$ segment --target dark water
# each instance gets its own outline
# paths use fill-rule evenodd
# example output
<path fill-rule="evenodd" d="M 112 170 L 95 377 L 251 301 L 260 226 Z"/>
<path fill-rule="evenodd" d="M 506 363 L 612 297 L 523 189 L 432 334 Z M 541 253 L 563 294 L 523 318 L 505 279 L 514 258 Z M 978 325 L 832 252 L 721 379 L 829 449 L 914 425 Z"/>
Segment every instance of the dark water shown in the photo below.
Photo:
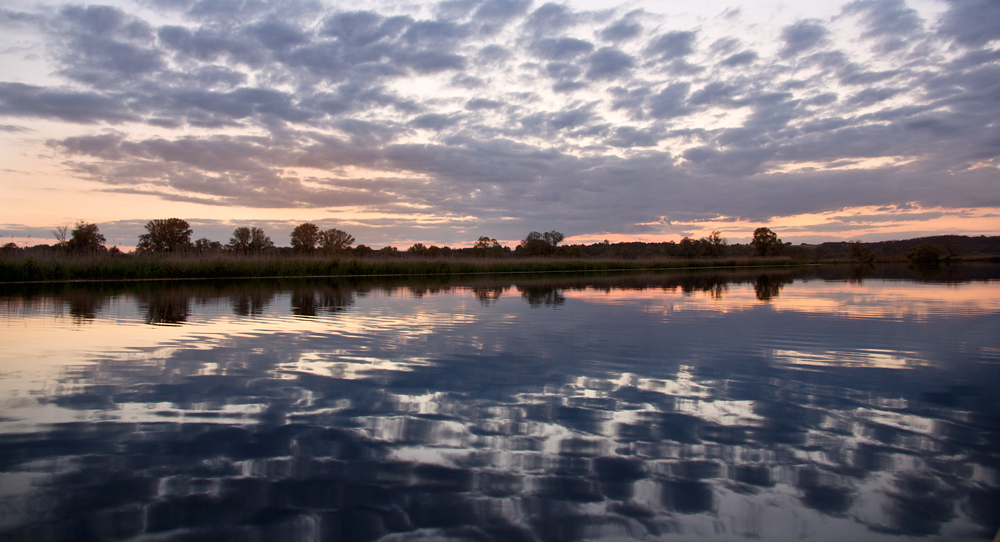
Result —
<path fill-rule="evenodd" d="M 989 540 L 1000 526 L 1000 273 L 995 267 L 964 267 L 922 271 L 825 268 L 782 273 L 549 277 L 382 283 L 316 281 L 107 285 L 0 289 L 0 540 L 623 540 Z"/>

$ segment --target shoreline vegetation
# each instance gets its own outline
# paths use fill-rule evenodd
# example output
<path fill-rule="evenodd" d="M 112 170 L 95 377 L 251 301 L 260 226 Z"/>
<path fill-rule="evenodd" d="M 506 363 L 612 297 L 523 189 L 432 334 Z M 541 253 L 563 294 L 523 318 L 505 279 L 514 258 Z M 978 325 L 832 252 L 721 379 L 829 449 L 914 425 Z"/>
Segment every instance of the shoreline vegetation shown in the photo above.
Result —
<path fill-rule="evenodd" d="M 658 258 L 623 259 L 619 258 L 504 257 L 492 258 L 462 256 L 442 257 L 341 256 L 260 254 L 256 255 L 228 254 L 203 255 L 191 254 L 53 254 L 39 255 L 5 254 L 0 259 L 0 284 L 60 282 L 282 278 L 443 276 L 594 272 L 692 270 L 740 270 L 850 264 L 861 265 L 910 263 L 907 259 L 895 258 L 878 259 L 873 262 L 857 262 L 850 259 L 803 259 L 787 257 L 694 259 Z M 943 263 L 1000 263 L 999 256 L 954 257 Z"/>
<path fill-rule="evenodd" d="M 679 242 L 604 242 L 587 245 L 560 245 L 565 236 L 559 232 L 531 232 L 512 250 L 491 237 L 480 237 L 471 248 L 430 247 L 417 243 L 403 251 L 390 246 L 377 250 L 362 244 L 354 247 L 355 237 L 338 229 L 321 230 L 314 224 L 304 223 L 291 232 L 291 247 L 277 247 L 260 227 L 238 227 L 227 244 L 202 238 L 191 242 L 192 231 L 187 222 L 180 219 L 150 220 L 133 253 L 124 253 L 116 247 L 108 249 L 97 225 L 81 222 L 71 231 L 65 226 L 53 231 L 57 244 L 19 247 L 12 242 L 0 247 L 0 283 L 166 280 L 394 276 L 402 277 L 501 274 L 772 268 L 824 264 L 908 263 L 927 267 L 964 261 L 1000 263 L 1000 237 L 946 235 L 905 240 L 865 243 L 860 241 L 832 242 L 813 245 L 784 243 L 770 228 L 757 228 L 750 244 L 730 244 L 715 230 L 708 237 L 696 240 L 685 237 Z"/>
<path fill-rule="evenodd" d="M 274 254 L 250 255 L 106 255 L 60 255 L 9 257 L 0 258 L 0 283 L 28 283 L 51 282 L 165 280 L 354 277 L 453 276 L 461 275 L 594 272 L 699 269 L 740 269 L 801 266 L 811 263 L 789 258 L 700 260 L 652 259 L 600 259 L 528 257 L 492 258 L 458 257 L 389 257 L 385 256 L 347 257 L 310 255 L 286 257 Z"/>

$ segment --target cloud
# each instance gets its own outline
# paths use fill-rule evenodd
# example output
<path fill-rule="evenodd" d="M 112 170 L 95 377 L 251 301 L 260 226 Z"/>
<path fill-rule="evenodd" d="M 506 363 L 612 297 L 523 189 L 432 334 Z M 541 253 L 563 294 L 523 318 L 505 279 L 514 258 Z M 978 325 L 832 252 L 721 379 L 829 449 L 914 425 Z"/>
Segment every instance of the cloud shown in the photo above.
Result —
<path fill-rule="evenodd" d="M 658 93 L 650 97 L 647 101 L 648 110 L 651 117 L 659 119 L 666 119 L 678 117 L 686 115 L 689 111 L 685 104 L 685 99 L 687 96 L 691 85 L 687 83 L 672 83 Z"/>
<path fill-rule="evenodd" d="M 587 78 L 593 80 L 612 80 L 627 74 L 636 65 L 633 57 L 613 47 L 604 47 L 594 52 L 588 59 L 589 67 L 586 73 Z"/>
<path fill-rule="evenodd" d="M 465 107 L 470 110 L 494 109 L 498 109 L 504 106 L 504 102 L 482 98 L 477 98 L 467 101 Z"/>
<path fill-rule="evenodd" d="M 417 128 L 438 131 L 456 124 L 461 120 L 459 116 L 452 116 L 441 114 L 436 114 L 432 113 L 419 116 L 410 121 L 409 125 Z"/>
<path fill-rule="evenodd" d="M 124 135 L 119 133 L 106 133 L 101 135 L 91 136 L 68 137 L 61 141 L 49 141 L 50 146 L 59 146 L 71 154 L 86 155 L 114 160 L 119 160 L 122 156 L 119 147 L 124 139 Z"/>
<path fill-rule="evenodd" d="M 668 60 L 681 58 L 694 52 L 694 44 L 697 34 L 692 31 L 674 31 L 662 35 L 655 39 L 647 48 L 647 54 L 657 56 L 662 60 Z"/>
<path fill-rule="evenodd" d="M 747 65 L 751 64 L 759 58 L 759 56 L 756 52 L 747 50 L 739 53 L 732 54 L 721 62 L 722 65 L 732 67 Z"/>
<path fill-rule="evenodd" d="M 475 12 L 473 16 L 474 19 L 483 23 L 479 30 L 480 34 L 485 35 L 492 35 L 500 31 L 509 22 L 515 18 L 526 13 L 532 4 L 532 0 L 485 0 Z"/>
<path fill-rule="evenodd" d="M 619 42 L 631 39 L 639 36 L 643 29 L 642 25 L 632 20 L 624 19 L 616 22 L 600 30 L 599 35 L 603 40 L 615 42 Z"/>
<path fill-rule="evenodd" d="M 566 60 L 571 59 L 594 50 L 594 44 L 583 40 L 572 38 L 560 38 L 558 39 L 543 39 L 533 43 L 530 49 L 538 56 L 544 59 L 551 60 Z"/>
<path fill-rule="evenodd" d="M 68 6 L 63 8 L 53 23 L 68 40 L 68 47 L 62 50 L 61 60 L 63 67 L 61 72 L 72 79 L 100 86 L 113 85 L 115 81 L 123 78 L 129 80 L 160 70 L 165 66 L 162 52 L 154 47 L 152 27 L 146 22 L 127 15 L 120 9 L 104 6 Z"/>
<path fill-rule="evenodd" d="M 641 130 L 634 127 L 626 126 L 615 128 L 613 136 L 606 141 L 609 145 L 622 148 L 643 147 L 651 147 L 656 146 L 658 142 L 662 138 L 656 131 Z"/>
<path fill-rule="evenodd" d="M 886 36 L 907 36 L 923 30 L 923 22 L 916 10 L 910 8 L 901 0 L 858 0 L 845 5 L 843 9 L 843 13 L 863 15 L 863 23 L 866 29 L 860 36 L 867 38 L 876 38 Z"/>
<path fill-rule="evenodd" d="M 249 27 L 247 33 L 258 41 L 266 48 L 274 52 L 279 52 L 286 51 L 296 46 L 306 43 L 308 40 L 306 33 L 294 26 L 285 22 L 273 20 L 268 20 L 256 24 Z"/>
<path fill-rule="evenodd" d="M 782 30 L 781 37 L 785 44 L 780 53 L 782 57 L 788 58 L 817 47 L 826 41 L 829 31 L 818 22 L 813 20 L 804 20 L 788 26 Z"/>
<path fill-rule="evenodd" d="M 763 149 L 722 151 L 708 147 L 697 147 L 686 150 L 683 154 L 684 158 L 696 165 L 697 170 L 727 176 L 741 177 L 751 175 L 760 171 L 763 164 L 775 154 L 775 150 Z"/>
<path fill-rule="evenodd" d="M 61 120 L 76 123 L 94 123 L 98 122 L 119 123 L 138 120 L 139 116 L 129 110 L 121 99 L 99 93 L 64 90 L 54 90 L 18 83 L 0 83 L 0 115 L 19 117 L 32 117 Z"/>
<path fill-rule="evenodd" d="M 611 110 L 615 111 L 623 109 L 629 111 L 632 120 L 641 120 L 646 116 L 643 107 L 647 96 L 651 95 L 652 89 L 648 87 L 638 87 L 631 90 L 623 87 L 612 87 L 607 90 L 614 98 L 611 104 Z"/>
<path fill-rule="evenodd" d="M 265 52 L 249 41 L 244 41 L 213 29 L 200 29 L 195 31 L 179 26 L 164 26 L 157 29 L 158 40 L 167 47 L 167 53 L 172 53 L 186 60 L 190 59 L 211 62 L 227 59 L 250 67 L 259 66 L 265 58 Z"/>
<path fill-rule="evenodd" d="M 577 21 L 578 16 L 563 5 L 550 2 L 544 4 L 530 14 L 530 15 L 524 23 L 525 28 L 537 36 L 548 35 L 559 32 L 575 25 Z"/>
<path fill-rule="evenodd" d="M 738 88 L 732 85 L 716 81 L 706 85 L 701 89 L 692 94 L 688 104 L 695 106 L 706 105 L 732 105 L 735 97 L 739 90 Z"/>
<path fill-rule="evenodd" d="M 949 8 L 942 17 L 940 22 L 939 31 L 942 35 L 952 39 L 960 44 L 968 46 L 982 46 L 992 41 L 1000 39 L 1000 27 L 997 23 L 1000 19 L 1000 5 L 991 0 L 948 0 Z"/>
<path fill-rule="evenodd" d="M 887 100 L 900 93 L 901 89 L 885 88 L 866 88 L 847 99 L 847 105 L 865 107 Z"/>

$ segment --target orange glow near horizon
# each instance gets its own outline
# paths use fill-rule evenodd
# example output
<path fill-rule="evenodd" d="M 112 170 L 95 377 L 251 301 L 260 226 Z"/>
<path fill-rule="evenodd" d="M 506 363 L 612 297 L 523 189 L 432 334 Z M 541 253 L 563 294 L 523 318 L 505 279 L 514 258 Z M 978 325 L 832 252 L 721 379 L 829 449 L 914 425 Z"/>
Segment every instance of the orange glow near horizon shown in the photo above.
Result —
<path fill-rule="evenodd" d="M 914 207 L 906 211 L 886 210 L 880 207 L 866 206 L 832 211 L 771 218 L 763 223 L 728 217 L 690 223 L 653 222 L 644 225 L 655 227 L 659 225 L 686 230 L 692 240 L 706 237 L 713 231 L 719 231 L 731 243 L 749 243 L 756 228 L 767 227 L 786 240 L 810 237 L 823 237 L 832 240 L 851 240 L 877 236 L 879 240 L 904 239 L 913 230 L 938 232 L 930 235 L 952 234 L 973 236 L 1000 234 L 1000 208 L 954 209 Z M 633 241 L 656 242 L 678 242 L 685 236 L 677 233 L 628 234 L 581 234 L 567 237 L 566 243 L 596 243 L 607 239 L 612 243 Z M 907 216 L 939 212 L 941 217 L 916 219 Z M 892 236 L 896 232 L 903 236 Z"/>

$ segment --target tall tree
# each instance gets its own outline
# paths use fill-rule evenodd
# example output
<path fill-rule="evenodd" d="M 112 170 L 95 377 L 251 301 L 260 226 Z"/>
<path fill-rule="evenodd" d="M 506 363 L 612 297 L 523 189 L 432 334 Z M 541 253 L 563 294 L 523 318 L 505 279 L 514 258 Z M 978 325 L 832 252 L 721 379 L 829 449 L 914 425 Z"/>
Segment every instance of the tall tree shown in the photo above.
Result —
<path fill-rule="evenodd" d="M 714 229 L 706 239 L 710 247 L 711 256 L 722 256 L 725 254 L 728 244 L 728 240 L 722 237 L 722 233 Z"/>
<path fill-rule="evenodd" d="M 320 235 L 320 241 L 323 251 L 332 253 L 341 252 L 349 248 L 355 242 L 355 238 L 346 232 L 335 228 L 323 231 Z"/>
<path fill-rule="evenodd" d="M 70 238 L 65 244 L 66 248 L 72 252 L 79 253 L 98 252 L 106 250 L 104 246 L 106 240 L 104 236 L 99 233 L 98 225 L 86 223 L 81 221 L 75 227 L 72 231 Z"/>
<path fill-rule="evenodd" d="M 559 242 L 565 238 L 563 234 L 554 230 L 543 234 L 536 231 L 531 231 L 519 245 L 522 253 L 529 256 L 542 255 L 550 255 L 554 253 Z"/>
<path fill-rule="evenodd" d="M 186 221 L 176 218 L 158 219 L 149 221 L 145 226 L 147 233 L 139 236 L 139 240 L 136 250 L 154 252 L 175 252 L 192 248 L 191 237 L 193 232 Z"/>
<path fill-rule="evenodd" d="M 565 236 L 561 233 L 553 230 L 542 234 L 542 237 L 554 250 L 558 244 L 564 240 Z"/>
<path fill-rule="evenodd" d="M 678 246 L 678 255 L 685 258 L 694 258 L 698 253 L 695 241 L 688 237 L 683 237 Z"/>
<path fill-rule="evenodd" d="M 755 229 L 751 243 L 755 248 L 756 256 L 774 256 L 779 255 L 784 247 L 782 242 L 773 231 L 765 227 Z"/>
<path fill-rule="evenodd" d="M 296 227 L 291 234 L 291 244 L 293 249 L 300 252 L 313 252 L 320 240 L 321 233 L 319 229 L 315 224 L 309 223 L 303 223 Z"/>
<path fill-rule="evenodd" d="M 261 228 L 253 227 L 240 227 L 235 229 L 229 243 L 227 244 L 227 248 L 239 252 L 247 253 L 256 252 L 260 252 L 268 248 L 272 248 L 274 244 Z"/>
<path fill-rule="evenodd" d="M 487 257 L 495 257 L 502 256 L 504 252 L 503 246 L 494 238 L 482 236 L 474 243 L 473 252 L 476 256 Z"/>

